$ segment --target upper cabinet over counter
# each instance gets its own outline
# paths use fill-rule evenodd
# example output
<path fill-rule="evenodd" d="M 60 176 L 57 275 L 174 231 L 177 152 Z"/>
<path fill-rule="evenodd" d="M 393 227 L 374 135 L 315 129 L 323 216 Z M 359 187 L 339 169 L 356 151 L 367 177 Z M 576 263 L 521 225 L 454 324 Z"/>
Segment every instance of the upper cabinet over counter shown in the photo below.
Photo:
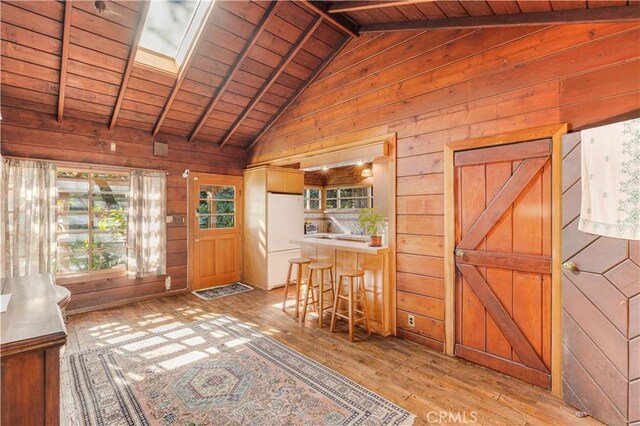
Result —
<path fill-rule="evenodd" d="M 267 188 L 267 192 L 276 192 L 282 194 L 302 194 L 304 191 L 304 172 L 284 167 L 258 167 L 257 169 L 262 169 L 266 175 Z"/>

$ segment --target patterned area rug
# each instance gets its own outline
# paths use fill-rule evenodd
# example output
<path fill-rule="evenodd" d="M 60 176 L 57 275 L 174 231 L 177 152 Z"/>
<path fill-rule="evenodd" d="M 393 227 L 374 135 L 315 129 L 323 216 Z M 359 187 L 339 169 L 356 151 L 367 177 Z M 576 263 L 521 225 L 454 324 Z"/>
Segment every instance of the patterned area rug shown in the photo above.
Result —
<path fill-rule="evenodd" d="M 118 344 L 67 356 L 69 381 L 80 423 L 87 425 L 379 425 L 411 425 L 415 419 L 413 415 L 345 377 L 289 348 L 270 337 L 231 317 L 223 316 L 178 326 L 166 331 L 153 333 Z"/>
<path fill-rule="evenodd" d="M 202 299 L 207 300 L 211 300 L 222 297 L 228 296 L 245 292 L 253 290 L 251 286 L 239 282 L 230 284 L 191 292 L 196 296 Z"/>

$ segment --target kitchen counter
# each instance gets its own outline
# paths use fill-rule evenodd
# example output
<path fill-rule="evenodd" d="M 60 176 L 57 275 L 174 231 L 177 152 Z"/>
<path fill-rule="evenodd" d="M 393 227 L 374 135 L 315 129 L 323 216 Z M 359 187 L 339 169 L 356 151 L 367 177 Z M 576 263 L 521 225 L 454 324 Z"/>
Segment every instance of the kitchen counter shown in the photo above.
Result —
<path fill-rule="evenodd" d="M 334 267 L 334 275 L 336 284 L 342 271 L 353 269 L 361 269 L 365 272 L 364 279 L 370 315 L 370 323 L 373 332 L 385 336 L 393 334 L 395 329 L 394 302 L 393 293 L 391 289 L 390 264 L 390 250 L 388 246 L 376 247 L 369 246 L 367 241 L 357 241 L 363 236 L 355 236 L 344 234 L 312 234 L 300 239 L 289 240 L 291 244 L 299 245 L 301 256 L 311 258 L 315 261 L 331 263 Z M 308 268 L 303 266 L 303 276 L 307 276 Z"/>
<path fill-rule="evenodd" d="M 307 236 L 302 239 L 298 239 L 290 240 L 290 243 L 303 246 L 308 245 L 346 251 L 373 254 L 382 254 L 388 252 L 389 250 L 388 246 L 374 247 L 369 246 L 368 242 L 346 239 L 344 239 L 338 236 L 329 238 L 324 234 L 318 234 L 320 235 Z"/>

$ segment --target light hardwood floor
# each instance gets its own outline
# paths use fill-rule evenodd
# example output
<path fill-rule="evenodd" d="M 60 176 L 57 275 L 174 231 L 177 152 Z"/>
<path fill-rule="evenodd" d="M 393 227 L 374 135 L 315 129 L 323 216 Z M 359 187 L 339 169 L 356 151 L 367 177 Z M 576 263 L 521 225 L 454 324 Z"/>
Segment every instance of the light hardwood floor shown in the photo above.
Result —
<path fill-rule="evenodd" d="M 471 422 L 475 417 L 477 424 L 498 424 L 519 425 L 530 424 L 559 425 L 600 424 L 591 418 L 576 418 L 574 409 L 545 391 L 517 380 L 456 358 L 451 358 L 408 341 L 392 337 L 366 336 L 361 330 L 357 330 L 358 341 L 349 344 L 346 332 L 329 333 L 327 326 L 319 330 L 315 314 L 308 315 L 306 323 L 302 327 L 291 316 L 281 311 L 282 290 L 268 292 L 256 289 L 249 292 L 206 302 L 190 294 L 167 297 L 120 307 L 70 316 L 68 326 L 69 338 L 68 353 L 100 346 L 152 332 L 159 327 L 177 323 L 186 323 L 219 314 L 231 315 L 252 325 L 298 351 L 333 369 L 417 415 L 416 425 L 427 424 L 455 424 L 455 420 Z M 441 412 L 444 417 L 442 422 L 437 421 Z M 343 323 L 339 330 L 346 331 Z"/>

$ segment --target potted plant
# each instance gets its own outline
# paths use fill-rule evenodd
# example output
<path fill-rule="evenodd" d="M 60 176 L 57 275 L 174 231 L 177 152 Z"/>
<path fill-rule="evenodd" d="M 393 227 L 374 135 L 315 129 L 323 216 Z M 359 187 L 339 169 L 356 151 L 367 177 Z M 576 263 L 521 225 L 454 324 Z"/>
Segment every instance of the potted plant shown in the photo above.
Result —
<path fill-rule="evenodd" d="M 370 246 L 377 247 L 382 246 L 382 239 L 381 235 L 386 217 L 383 215 L 378 213 L 372 208 L 365 208 L 360 210 L 358 220 L 359 224 L 364 232 L 371 237 L 371 241 Z"/>

